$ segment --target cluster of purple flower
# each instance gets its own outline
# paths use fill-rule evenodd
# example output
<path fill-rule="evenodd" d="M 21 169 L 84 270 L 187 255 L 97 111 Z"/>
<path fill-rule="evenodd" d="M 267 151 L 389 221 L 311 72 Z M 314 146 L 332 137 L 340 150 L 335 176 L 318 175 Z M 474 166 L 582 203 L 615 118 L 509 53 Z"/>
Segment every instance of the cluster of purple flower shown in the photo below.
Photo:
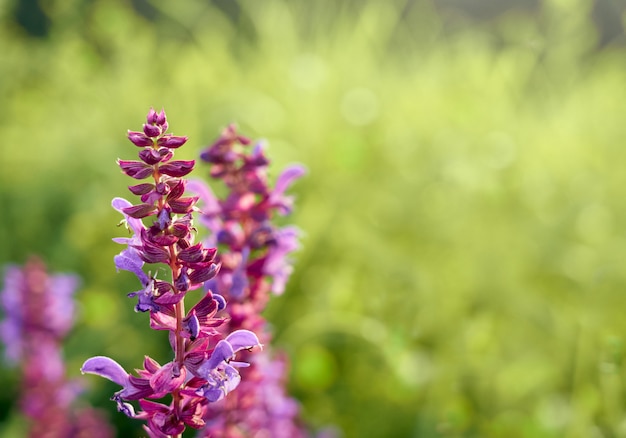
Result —
<path fill-rule="evenodd" d="M 298 419 L 298 403 L 286 395 L 285 380 L 287 363 L 284 355 L 272 355 L 268 347 L 272 338 L 262 313 L 266 306 L 270 293 L 281 294 L 292 270 L 288 254 L 299 247 L 298 241 L 299 231 L 294 227 L 277 228 L 271 221 L 275 213 L 285 215 L 291 212 L 293 199 L 285 195 L 285 191 L 293 181 L 305 174 L 305 169 L 298 165 L 290 166 L 279 176 L 273 190 L 268 183 L 268 162 L 262 143 L 253 144 L 249 139 L 238 134 L 232 124 L 226 128 L 218 139 L 201 154 L 201 159 L 211 164 L 210 176 L 224 183 L 228 192 L 223 199 L 218 199 L 208 185 L 198 180 L 190 181 L 188 188 L 199 196 L 203 206 L 200 222 L 206 226 L 210 232 L 205 244 L 220 247 L 216 258 L 222 266 L 218 274 L 204 285 L 207 289 L 225 297 L 229 304 L 223 312 L 227 314 L 226 323 L 217 329 L 225 333 L 242 330 L 254 331 L 266 347 L 263 352 L 251 356 L 246 351 L 242 355 L 245 360 L 251 362 L 251 366 L 242 371 L 243 380 L 237 390 L 226 399 L 209 406 L 205 420 L 207 424 L 200 436 L 219 438 L 260 437 L 305 437 L 305 432 Z"/>
<path fill-rule="evenodd" d="M 79 282 L 75 276 L 67 274 L 48 275 L 46 268 L 40 260 L 33 258 L 23 267 L 6 266 L 4 287 L 0 295 L 0 303 L 6 318 L 0 323 L 0 337 L 5 346 L 5 357 L 10 364 L 19 366 L 22 371 L 22 387 L 20 401 L 21 410 L 30 420 L 29 436 L 40 438 L 74 438 L 83 437 L 106 438 L 113 437 L 114 433 L 100 412 L 88 407 L 76 408 L 76 398 L 81 390 L 80 384 L 67 380 L 61 349 L 62 342 L 73 324 L 74 306 L 73 296 Z"/>
<path fill-rule="evenodd" d="M 228 331 L 218 329 L 225 321 L 215 314 L 226 307 L 224 296 L 208 291 L 189 311 L 185 312 L 185 297 L 188 292 L 199 288 L 218 273 L 220 266 L 216 261 L 216 250 L 194 242 L 193 214 L 198 197 L 184 196 L 188 180 L 183 178 L 193 170 L 194 161 L 173 160 L 174 150 L 185 144 L 187 138 L 166 133 L 168 126 L 165 113 L 150 110 L 142 131 L 127 133 L 131 143 L 140 148 L 139 161 L 118 160 L 118 164 L 126 175 L 139 180 L 151 177 L 153 181 L 128 187 L 133 194 L 140 196 L 141 202 L 135 205 L 121 198 L 113 199 L 113 206 L 123 214 L 125 222 L 132 233 L 131 237 L 115 239 L 126 246 L 115 258 L 115 267 L 135 273 L 141 285 L 141 289 L 128 295 L 137 298 L 136 310 L 150 313 L 150 328 L 168 331 L 174 359 L 163 366 L 148 356 L 135 376 L 128 373 L 111 358 L 99 356 L 88 359 L 80 370 L 107 378 L 123 387 L 113 397 L 120 411 L 131 417 L 147 421 L 144 428 L 150 437 L 179 437 L 187 426 L 197 429 L 204 427 L 209 404 L 221 400 L 240 383 L 241 378 L 237 368 L 246 367 L 248 363 L 234 361 L 236 353 L 261 345 L 253 331 L 243 329 Z M 167 279 L 157 279 L 157 266 L 166 267 Z M 143 268 L 145 263 L 155 265 L 154 273 L 146 273 Z M 168 405 L 151 400 L 172 396 Z M 150 226 L 145 226 L 142 220 L 150 216 L 156 217 Z M 139 413 L 129 401 L 139 401 Z"/>

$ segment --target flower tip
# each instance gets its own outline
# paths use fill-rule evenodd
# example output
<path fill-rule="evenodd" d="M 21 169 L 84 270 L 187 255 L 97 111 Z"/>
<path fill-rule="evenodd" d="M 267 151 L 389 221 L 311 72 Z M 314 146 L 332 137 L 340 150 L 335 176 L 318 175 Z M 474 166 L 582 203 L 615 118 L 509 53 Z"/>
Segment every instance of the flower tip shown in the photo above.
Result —
<path fill-rule="evenodd" d="M 116 210 L 122 213 L 122 209 L 125 208 L 132 206 L 130 202 L 123 198 L 119 197 L 114 197 L 111 202 L 111 206 Z"/>
<path fill-rule="evenodd" d="M 81 373 L 83 374 L 88 373 L 98 375 L 107 379 L 123 387 L 125 387 L 127 383 L 129 375 L 118 363 L 109 357 L 101 356 L 96 356 L 86 360 L 81 367 Z"/>
<path fill-rule="evenodd" d="M 149 111 L 146 119 L 148 124 L 156 123 L 157 119 L 157 114 L 153 107 L 151 107 Z"/>
<path fill-rule="evenodd" d="M 236 330 L 226 337 L 225 340 L 231 345 L 234 352 L 236 352 L 245 349 L 250 349 L 256 346 L 263 347 L 259 340 L 257 336 L 252 332 L 248 330 Z"/>

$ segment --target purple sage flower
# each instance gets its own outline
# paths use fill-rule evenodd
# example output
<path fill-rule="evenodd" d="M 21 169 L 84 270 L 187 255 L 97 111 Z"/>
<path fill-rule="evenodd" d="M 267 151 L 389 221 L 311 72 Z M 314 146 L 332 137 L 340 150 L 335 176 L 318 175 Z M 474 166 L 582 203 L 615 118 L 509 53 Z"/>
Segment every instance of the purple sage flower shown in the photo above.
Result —
<path fill-rule="evenodd" d="M 217 330 L 226 320 L 215 314 L 226 306 L 224 298 L 209 291 L 189 310 L 185 311 L 185 296 L 192 291 L 201 288 L 218 274 L 221 264 L 216 258 L 216 249 L 196 242 L 193 218 L 199 196 L 187 196 L 187 175 L 194 169 L 194 160 L 174 160 L 175 150 L 187 143 L 187 137 L 170 134 L 165 112 L 151 109 L 141 131 L 128 131 L 128 139 L 139 149 L 138 160 L 117 160 L 122 172 L 136 180 L 149 180 L 129 186 L 129 191 L 140 199 L 136 205 L 122 198 L 115 198 L 111 205 L 123 215 L 130 236 L 113 239 L 126 247 L 113 259 L 117 269 L 132 272 L 139 281 L 139 289 L 127 295 L 137 299 L 135 311 L 149 313 L 149 321 L 151 329 L 168 331 L 173 360 L 162 365 L 146 355 L 142 368 L 135 371 L 137 375 L 130 374 L 111 358 L 98 356 L 87 359 L 80 370 L 84 373 L 95 374 L 112 381 L 122 387 L 112 397 L 119 411 L 130 417 L 145 421 L 144 429 L 150 437 L 179 437 L 187 427 L 202 429 L 209 404 L 221 400 L 237 387 L 242 379 L 237 369 L 249 364 L 235 361 L 237 353 L 261 346 L 256 334 L 248 330 Z M 165 278 L 157 278 L 156 269 L 146 272 L 145 266 L 158 264 L 167 266 Z M 166 397 L 170 401 L 165 403 L 155 401 Z"/>

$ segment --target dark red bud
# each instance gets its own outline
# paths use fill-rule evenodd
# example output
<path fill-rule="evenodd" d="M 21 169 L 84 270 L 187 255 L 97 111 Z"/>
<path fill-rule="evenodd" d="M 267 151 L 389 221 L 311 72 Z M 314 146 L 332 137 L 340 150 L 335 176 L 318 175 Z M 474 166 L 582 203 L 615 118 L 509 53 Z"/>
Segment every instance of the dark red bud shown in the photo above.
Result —
<path fill-rule="evenodd" d="M 156 125 L 148 124 L 144 124 L 143 127 L 143 131 L 147 137 L 158 137 L 161 133 L 161 127 L 160 127 Z"/>
<path fill-rule="evenodd" d="M 190 231 L 190 227 L 188 225 L 181 223 L 174 223 L 171 228 L 170 230 L 171 234 L 172 234 L 182 239 L 188 235 Z"/>
<path fill-rule="evenodd" d="M 164 247 L 169 246 L 177 242 L 179 238 L 175 236 L 170 234 L 158 234 L 160 235 L 153 236 L 151 237 L 151 241 L 156 244 Z"/>
<path fill-rule="evenodd" d="M 159 167 L 159 171 L 163 174 L 174 177 L 181 177 L 186 175 L 192 171 L 194 166 L 195 162 L 194 160 L 175 160 L 162 165 Z"/>
<path fill-rule="evenodd" d="M 218 309 L 218 304 L 209 291 L 190 311 L 195 311 L 196 315 L 201 322 L 205 324 L 209 318 L 213 317 Z"/>
<path fill-rule="evenodd" d="M 190 241 L 186 238 L 181 238 L 177 243 L 177 245 L 181 250 L 187 248 L 192 245 L 191 244 Z"/>
<path fill-rule="evenodd" d="M 189 137 L 183 136 L 176 136 L 169 134 L 165 135 L 157 140 L 157 143 L 159 146 L 173 149 L 177 148 L 185 144 L 188 138 Z"/>
<path fill-rule="evenodd" d="M 149 112 L 146 119 L 148 124 L 153 124 L 157 122 L 157 114 L 156 112 L 152 107 L 149 111 Z"/>
<path fill-rule="evenodd" d="M 169 201 L 168 203 L 173 213 L 182 214 L 188 213 L 192 211 L 193 207 L 199 198 L 197 197 L 187 197 L 183 198 L 180 198 L 176 200 Z"/>
<path fill-rule="evenodd" d="M 138 147 L 142 147 L 153 146 L 153 140 L 147 136 L 142 132 L 128 131 L 128 137 L 130 141 Z"/>
<path fill-rule="evenodd" d="M 143 179 L 153 174 L 153 167 L 139 161 L 123 160 L 118 159 L 117 162 L 120 167 L 125 174 L 133 178 L 138 179 Z"/>
<path fill-rule="evenodd" d="M 188 263 L 198 263 L 203 261 L 204 257 L 202 245 L 203 244 L 199 243 L 194 245 L 179 252 L 178 257 L 181 261 Z"/>
<path fill-rule="evenodd" d="M 150 263 L 167 263 L 169 260 L 169 253 L 163 248 L 154 244 L 145 241 L 142 247 L 142 251 L 140 251 L 140 256 L 145 262 Z"/>
<path fill-rule="evenodd" d="M 218 269 L 218 265 L 212 264 L 209 266 L 204 268 L 196 269 L 190 272 L 189 276 L 189 280 L 190 280 L 192 284 L 198 284 L 203 283 L 214 277 L 217 273 Z"/>
<path fill-rule="evenodd" d="M 181 197 L 184 193 L 186 184 L 185 180 L 180 179 L 173 181 L 168 181 L 168 183 L 171 188 L 171 190 L 167 198 L 168 201 L 177 199 Z"/>
<path fill-rule="evenodd" d="M 151 148 L 147 148 L 142 150 L 138 154 L 140 159 L 149 165 L 153 165 L 162 161 L 163 157 L 155 150 Z"/>
<path fill-rule="evenodd" d="M 156 122 L 158 125 L 162 125 L 166 123 L 166 114 L 163 108 L 157 115 L 156 120 Z"/>
<path fill-rule="evenodd" d="M 171 284 L 167 282 L 159 280 L 155 280 L 155 287 L 158 293 L 158 295 L 163 295 L 173 290 L 173 288 Z"/>
<path fill-rule="evenodd" d="M 123 208 L 122 211 L 126 214 L 131 217 L 140 219 L 148 216 L 156 214 L 157 210 L 157 206 L 150 204 L 139 204 L 129 207 Z"/>
<path fill-rule="evenodd" d="M 146 194 L 150 192 L 155 188 L 154 184 L 146 183 L 136 185 L 128 187 L 131 192 L 136 195 L 142 195 Z"/>

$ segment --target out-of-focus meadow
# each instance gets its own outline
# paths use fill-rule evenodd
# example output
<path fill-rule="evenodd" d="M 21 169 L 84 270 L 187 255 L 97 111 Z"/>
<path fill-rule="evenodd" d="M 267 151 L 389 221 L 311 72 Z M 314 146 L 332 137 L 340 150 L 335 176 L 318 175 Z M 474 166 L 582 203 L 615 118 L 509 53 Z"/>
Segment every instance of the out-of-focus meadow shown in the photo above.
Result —
<path fill-rule="evenodd" d="M 269 140 L 274 176 L 289 162 L 304 162 L 310 174 L 295 185 L 296 211 L 288 220 L 306 232 L 286 294 L 273 300 L 265 314 L 274 326 L 276 344 L 291 356 L 290 390 L 301 401 L 303 418 L 314 428 L 334 424 L 347 437 L 626 437 L 626 170 L 626 111 L 626 53 L 619 39 L 607 37 L 608 23 L 621 29 L 621 11 L 608 9 L 613 2 L 546 0 L 542 2 L 471 2 L 491 8 L 466 11 L 456 1 L 246 1 L 68 0 L 45 2 L 0 1 L 0 263 L 23 262 L 31 252 L 43 256 L 53 271 L 77 271 L 82 278 L 78 323 L 65 348 L 71 375 L 78 377 L 82 360 L 93 355 L 111 355 L 129 369 L 140 366 L 144 354 L 167 361 L 167 339 L 147 328 L 147 315 L 134 313 L 126 293 L 138 288 L 130 273 L 116 273 L 111 257 L 120 250 L 110 239 L 122 233 L 109 200 L 127 194 L 128 180 L 114 164 L 117 157 L 133 159 L 137 150 L 125 139 L 126 129 L 139 129 L 150 106 L 166 109 L 173 132 L 191 137 L 177 157 L 192 159 L 232 120 L 249 136 Z M 18 436 L 23 424 L 12 401 L 18 389 L 15 370 L 0 372 L 0 436 Z M 123 436 L 139 436 L 139 425 L 118 414 L 108 398 L 117 387 L 103 380 L 84 377 L 90 389 L 83 398 L 107 410 Z M 195 176 L 207 176 L 208 169 L 198 164 Z"/>

